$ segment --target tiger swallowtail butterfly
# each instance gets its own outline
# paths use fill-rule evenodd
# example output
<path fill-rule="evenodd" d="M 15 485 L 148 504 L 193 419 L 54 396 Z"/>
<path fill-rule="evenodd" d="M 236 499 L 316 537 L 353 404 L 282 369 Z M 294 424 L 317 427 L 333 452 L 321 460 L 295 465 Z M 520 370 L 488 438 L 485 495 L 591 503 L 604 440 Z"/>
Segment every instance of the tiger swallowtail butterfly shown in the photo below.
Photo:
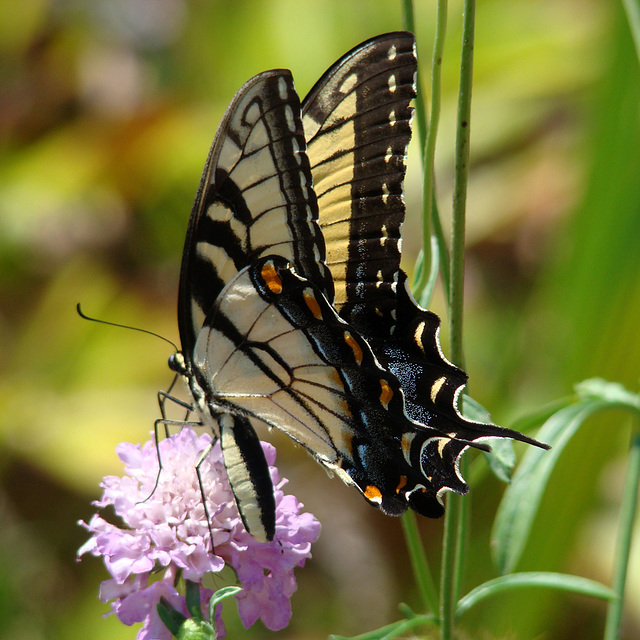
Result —
<path fill-rule="evenodd" d="M 410 508 L 427 517 L 442 516 L 444 491 L 464 493 L 469 489 L 457 470 L 460 456 L 469 445 L 487 449 L 480 441 L 493 436 L 539 443 L 517 432 L 467 420 L 457 411 L 457 397 L 466 382 L 466 374 L 443 358 L 438 341 L 439 318 L 414 302 L 400 267 L 400 229 L 404 216 L 403 185 L 415 90 L 416 60 L 413 34 L 399 31 L 374 38 L 349 51 L 324 74 L 301 105 L 288 70 L 273 70 L 255 76 L 239 90 L 225 113 L 209 153 L 188 226 L 181 270 L 178 309 L 181 350 L 170 359 L 170 367 L 185 378 L 199 422 L 212 428 L 220 439 L 227 473 L 245 528 L 260 541 L 275 538 L 275 503 L 268 467 L 254 427 L 259 423 L 278 428 L 307 449 L 318 462 L 361 491 L 364 498 L 387 514 L 398 515 Z"/>

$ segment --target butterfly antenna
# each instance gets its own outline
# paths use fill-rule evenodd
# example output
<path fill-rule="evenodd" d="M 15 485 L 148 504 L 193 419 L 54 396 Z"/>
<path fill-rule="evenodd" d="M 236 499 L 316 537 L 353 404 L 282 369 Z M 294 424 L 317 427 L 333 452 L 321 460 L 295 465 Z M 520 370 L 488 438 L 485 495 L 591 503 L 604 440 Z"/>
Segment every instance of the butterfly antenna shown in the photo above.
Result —
<path fill-rule="evenodd" d="M 80 303 L 77 303 L 76 309 L 79 316 L 84 319 L 90 321 L 106 325 L 135 331 L 153 336 L 160 339 L 169 344 L 173 347 L 174 351 L 179 351 L 177 345 L 163 336 L 149 330 L 108 321 L 88 316 L 82 311 Z"/>

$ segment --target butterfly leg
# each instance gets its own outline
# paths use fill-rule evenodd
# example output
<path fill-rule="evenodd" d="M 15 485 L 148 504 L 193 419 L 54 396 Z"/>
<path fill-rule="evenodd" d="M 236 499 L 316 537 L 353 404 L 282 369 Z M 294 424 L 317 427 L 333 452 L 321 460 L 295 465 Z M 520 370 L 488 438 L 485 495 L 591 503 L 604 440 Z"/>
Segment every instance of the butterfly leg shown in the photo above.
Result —
<path fill-rule="evenodd" d="M 213 540 L 213 531 L 211 525 L 211 518 L 207 504 L 203 481 L 201 471 L 201 466 L 213 448 L 215 440 L 204 449 L 195 467 L 204 510 L 210 537 L 211 547 L 211 552 L 215 555 L 215 548 Z"/>
<path fill-rule="evenodd" d="M 161 417 L 154 422 L 154 438 L 158 462 L 158 471 L 154 487 L 149 495 L 143 502 L 149 499 L 155 492 L 158 486 L 162 469 L 162 460 L 159 446 L 160 440 L 159 431 L 162 425 L 164 429 L 164 438 L 169 437 L 169 426 L 181 426 L 189 425 L 198 426 L 202 423 L 188 420 L 189 414 L 193 412 L 192 405 L 179 399 L 171 394 L 178 378 L 177 374 L 173 380 L 167 391 L 159 391 L 157 396 Z M 166 406 L 167 400 L 178 406 L 185 409 L 186 412 L 184 420 L 174 420 L 166 418 Z"/>
<path fill-rule="evenodd" d="M 160 422 L 165 423 L 165 437 L 168 437 L 169 434 L 167 429 L 168 425 L 166 421 L 166 402 L 171 401 L 172 403 L 185 409 L 186 411 L 185 417 L 183 423 L 189 423 L 188 418 L 193 409 L 192 405 L 179 399 L 171 393 L 179 377 L 176 373 L 169 387 L 166 391 L 159 391 L 157 395 L 158 403 L 160 411 L 162 417 L 161 421 L 156 421 L 156 425 Z"/>

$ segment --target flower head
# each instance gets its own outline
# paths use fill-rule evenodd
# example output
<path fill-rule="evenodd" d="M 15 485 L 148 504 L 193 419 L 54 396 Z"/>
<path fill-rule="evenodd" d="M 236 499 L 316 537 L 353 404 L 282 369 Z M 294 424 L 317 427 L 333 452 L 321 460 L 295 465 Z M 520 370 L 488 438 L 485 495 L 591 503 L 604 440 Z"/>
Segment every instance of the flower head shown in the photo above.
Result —
<path fill-rule="evenodd" d="M 144 621 L 137 640 L 170 639 L 170 633 L 162 624 L 156 611 L 161 596 L 175 609 L 187 615 L 185 599 L 174 586 L 177 575 L 198 584 L 207 573 L 221 571 L 227 563 L 234 569 L 243 589 L 237 596 L 240 618 L 247 629 L 260 618 L 269 629 L 277 630 L 287 625 L 291 615 L 290 598 L 296 588 L 293 570 L 310 556 L 310 546 L 319 536 L 320 524 L 312 514 L 300 512 L 302 506 L 293 495 L 284 495 L 282 487 L 285 483 L 274 466 L 275 450 L 269 443 L 262 443 L 275 490 L 276 506 L 276 534 L 273 542 L 259 543 L 244 529 L 226 476 L 219 441 L 212 446 L 209 434 L 198 436 L 193 429 L 185 427 L 179 433 L 164 440 L 159 445 L 162 469 L 159 477 L 156 444 L 153 439 L 142 445 L 123 443 L 116 449 L 125 466 L 126 475 L 105 477 L 102 482 L 103 496 L 95 505 L 102 508 L 111 505 L 122 521 L 122 525 L 114 525 L 96 513 L 88 523 L 80 522 L 93 535 L 77 552 L 102 557 L 112 578 L 102 583 L 99 596 L 102 601 L 112 601 L 112 610 L 125 625 Z M 210 520 L 208 523 L 195 465 L 206 448 L 211 448 L 199 467 Z M 207 601 L 213 593 L 207 589 L 201 589 L 202 599 Z M 218 638 L 224 634 L 221 620 L 216 620 Z M 215 552 L 211 552 L 211 534 Z"/>

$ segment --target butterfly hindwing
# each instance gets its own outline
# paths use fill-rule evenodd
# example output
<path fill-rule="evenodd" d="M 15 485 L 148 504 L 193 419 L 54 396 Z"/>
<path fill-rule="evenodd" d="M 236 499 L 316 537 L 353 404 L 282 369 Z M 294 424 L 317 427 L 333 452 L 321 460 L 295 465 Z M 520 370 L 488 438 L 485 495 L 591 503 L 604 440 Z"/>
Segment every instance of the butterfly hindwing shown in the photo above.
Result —
<path fill-rule="evenodd" d="M 319 288 L 300 275 L 280 256 L 262 258 L 240 272 L 222 291 L 199 336 L 193 359 L 199 373 L 208 382 L 206 406 L 224 420 L 236 415 L 256 427 L 261 423 L 280 429 L 305 448 L 321 463 L 349 484 L 355 485 L 369 502 L 391 515 L 399 515 L 410 506 L 421 514 L 433 517 L 442 514 L 441 498 L 443 490 L 466 491 L 465 483 L 456 472 L 438 473 L 438 468 L 453 467 L 466 445 L 408 420 L 403 410 L 403 394 L 396 378 L 382 367 L 364 339 L 338 315 Z M 234 486 L 234 468 L 229 473 L 240 512 L 255 513 L 254 485 L 246 482 L 245 473 L 238 476 L 238 486 Z M 235 454 L 229 466 L 236 463 Z"/>

